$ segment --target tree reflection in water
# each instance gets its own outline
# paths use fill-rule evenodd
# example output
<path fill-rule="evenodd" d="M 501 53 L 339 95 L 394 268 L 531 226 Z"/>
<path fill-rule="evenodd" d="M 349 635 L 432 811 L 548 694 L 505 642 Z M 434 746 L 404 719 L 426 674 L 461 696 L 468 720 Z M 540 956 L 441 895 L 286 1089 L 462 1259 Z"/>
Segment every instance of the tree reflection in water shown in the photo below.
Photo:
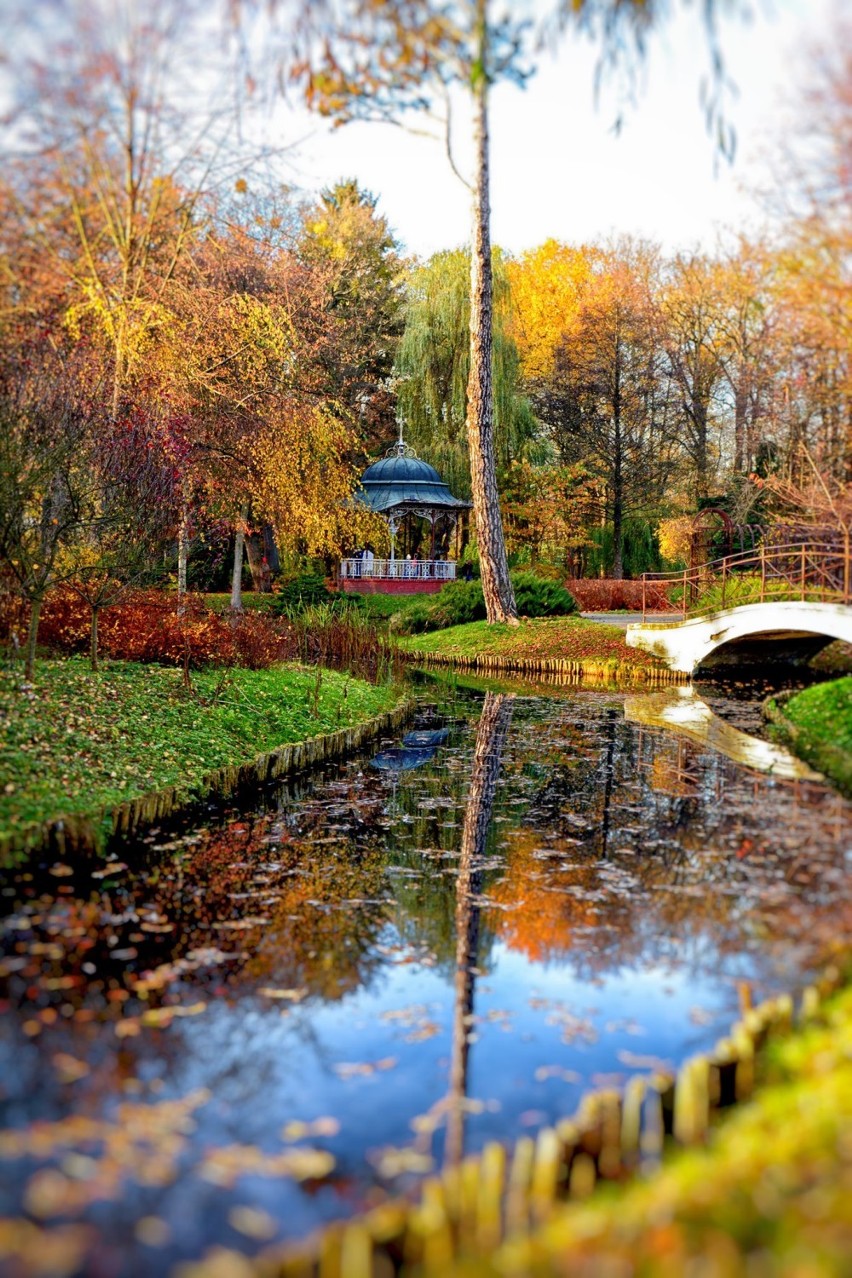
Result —
<path fill-rule="evenodd" d="M 468 1056 L 473 1028 L 474 990 L 478 959 L 483 869 L 482 865 L 500 771 L 502 754 L 512 715 L 513 697 L 489 692 L 485 698 L 477 732 L 470 789 L 466 805 L 456 886 L 457 901 L 455 914 L 457 943 L 454 983 L 454 1003 L 445 1151 L 445 1161 L 451 1165 L 459 1163 L 464 1151 L 464 1121 L 466 1102 Z"/>

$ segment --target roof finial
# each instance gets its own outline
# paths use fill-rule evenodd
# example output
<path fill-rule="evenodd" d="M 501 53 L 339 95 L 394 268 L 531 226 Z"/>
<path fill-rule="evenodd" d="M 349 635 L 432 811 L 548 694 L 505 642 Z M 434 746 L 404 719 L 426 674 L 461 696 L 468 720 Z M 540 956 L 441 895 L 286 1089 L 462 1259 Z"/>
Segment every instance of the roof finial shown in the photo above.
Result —
<path fill-rule="evenodd" d="M 416 455 L 413 449 L 404 441 L 404 422 L 401 417 L 397 417 L 398 433 L 398 438 L 394 445 L 389 448 L 385 455 L 387 458 L 400 457 L 415 457 Z"/>

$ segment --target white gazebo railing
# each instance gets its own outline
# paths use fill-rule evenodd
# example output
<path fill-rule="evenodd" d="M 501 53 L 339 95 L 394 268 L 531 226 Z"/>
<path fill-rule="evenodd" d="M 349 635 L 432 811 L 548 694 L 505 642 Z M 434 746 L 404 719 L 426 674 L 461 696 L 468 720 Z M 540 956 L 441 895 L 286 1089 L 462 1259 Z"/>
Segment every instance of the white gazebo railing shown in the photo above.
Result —
<path fill-rule="evenodd" d="M 456 565 L 455 561 L 435 560 L 384 559 L 375 558 L 368 560 L 357 558 L 341 560 L 340 574 L 342 579 L 351 580 L 365 579 L 394 580 L 432 580 L 449 581 L 456 579 Z"/>

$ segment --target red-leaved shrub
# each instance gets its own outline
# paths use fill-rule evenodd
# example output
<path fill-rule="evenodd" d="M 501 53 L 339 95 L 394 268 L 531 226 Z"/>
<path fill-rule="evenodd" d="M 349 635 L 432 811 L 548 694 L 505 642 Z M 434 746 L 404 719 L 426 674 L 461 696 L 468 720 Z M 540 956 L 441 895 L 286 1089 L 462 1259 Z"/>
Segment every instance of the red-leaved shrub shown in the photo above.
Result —
<path fill-rule="evenodd" d="M 209 610 L 200 599 L 187 596 L 183 612 L 179 616 L 176 596 L 154 591 L 130 593 L 114 605 L 102 611 L 99 618 L 99 649 L 105 656 L 125 660 L 180 665 L 237 665 L 261 669 L 277 661 L 290 660 L 298 656 L 298 639 L 288 622 L 251 614 L 221 616 Z M 54 590 L 44 604 L 39 631 L 39 642 L 61 652 L 80 652 L 88 650 L 92 614 L 85 602 L 69 588 Z"/>
<path fill-rule="evenodd" d="M 643 584 L 641 580 L 589 579 L 570 579 L 564 584 L 577 601 L 581 612 L 602 612 L 620 610 L 641 612 L 643 601 Z M 646 582 L 645 587 L 645 605 L 647 611 L 672 611 L 675 606 L 669 601 L 668 592 L 671 587 L 668 583 Z"/>

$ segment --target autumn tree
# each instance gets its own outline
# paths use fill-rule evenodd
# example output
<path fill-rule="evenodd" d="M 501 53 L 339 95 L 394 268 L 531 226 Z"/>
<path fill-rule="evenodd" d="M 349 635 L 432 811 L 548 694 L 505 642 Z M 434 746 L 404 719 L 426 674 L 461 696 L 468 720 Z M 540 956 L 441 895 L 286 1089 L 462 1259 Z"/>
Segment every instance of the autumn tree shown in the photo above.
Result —
<path fill-rule="evenodd" d="M 164 450 L 157 447 L 145 423 L 128 418 L 100 423 L 101 429 L 89 431 L 84 457 L 77 459 L 83 464 L 90 483 L 79 489 L 77 502 L 78 524 L 73 538 L 66 539 L 56 560 L 69 589 L 87 604 L 91 614 L 90 659 L 93 671 L 99 669 L 99 619 L 102 612 L 115 604 L 130 590 L 161 575 L 163 554 L 174 537 L 179 517 L 178 484 L 174 467 Z"/>
<path fill-rule="evenodd" d="M 659 344 L 653 289 L 657 258 L 654 251 L 641 244 L 624 243 L 609 250 L 594 250 L 588 273 L 572 271 L 573 311 L 566 315 L 560 340 L 552 346 L 550 374 L 529 382 L 536 414 L 546 423 L 564 465 L 584 464 L 600 480 L 606 515 L 613 533 L 612 576 L 622 577 L 626 516 L 659 503 L 673 466 L 670 411 L 661 377 L 662 351 Z"/>
<path fill-rule="evenodd" d="M 720 280 L 715 262 L 704 254 L 677 255 L 670 265 L 661 300 L 665 343 L 670 375 L 678 400 L 682 444 L 693 468 L 698 498 L 705 498 L 709 493 L 720 461 L 722 420 L 719 398 L 724 369 L 720 318 L 723 302 Z"/>
<path fill-rule="evenodd" d="M 14 264 L 18 286 L 32 295 L 51 292 L 61 300 L 58 318 L 63 336 L 98 354 L 103 367 L 103 393 L 114 421 L 130 405 L 149 397 L 158 403 L 159 432 L 178 422 L 173 453 L 186 462 L 194 450 L 185 448 L 191 425 L 181 394 L 179 327 L 176 313 L 178 280 L 206 224 L 210 194 L 242 173 L 250 159 L 235 143 L 236 119 L 200 4 L 160 0 L 140 8 L 127 0 L 80 5 L 62 0 L 49 12 L 19 4 L 15 13 L 26 55 L 4 69 L 15 122 L 3 175 L 10 214 L 14 217 L 22 250 Z M 187 472 L 178 548 L 178 587 L 185 589 L 190 513 L 200 487 Z M 195 92 L 195 69 L 202 58 L 210 82 L 204 94 Z"/>
<path fill-rule="evenodd" d="M 65 368 L 52 352 L 31 348 L 17 365 L 6 360 L 0 376 L 0 561 L 30 609 L 25 656 L 25 678 L 33 677 L 40 614 L 46 594 L 68 573 L 61 557 L 85 527 L 85 503 L 96 485 L 85 463 L 91 427 L 89 408 L 74 374 L 81 370 Z"/>
<path fill-rule="evenodd" d="M 354 415 L 368 453 L 386 441 L 394 423 L 393 406 L 387 387 L 403 325 L 403 264 L 399 246 L 384 217 L 377 212 L 377 198 L 349 178 L 323 191 L 317 201 L 304 209 L 295 252 L 308 269 L 319 306 L 317 314 L 328 332 L 315 357 L 324 372 L 328 399 L 344 406 Z"/>
<path fill-rule="evenodd" d="M 732 412 L 733 440 L 731 462 L 734 474 L 749 474 L 754 468 L 759 444 L 771 419 L 777 384 L 778 358 L 778 317 L 772 289 L 772 257 L 765 249 L 742 240 L 735 251 L 724 255 L 718 265 L 720 304 L 718 320 L 720 366 Z"/>

